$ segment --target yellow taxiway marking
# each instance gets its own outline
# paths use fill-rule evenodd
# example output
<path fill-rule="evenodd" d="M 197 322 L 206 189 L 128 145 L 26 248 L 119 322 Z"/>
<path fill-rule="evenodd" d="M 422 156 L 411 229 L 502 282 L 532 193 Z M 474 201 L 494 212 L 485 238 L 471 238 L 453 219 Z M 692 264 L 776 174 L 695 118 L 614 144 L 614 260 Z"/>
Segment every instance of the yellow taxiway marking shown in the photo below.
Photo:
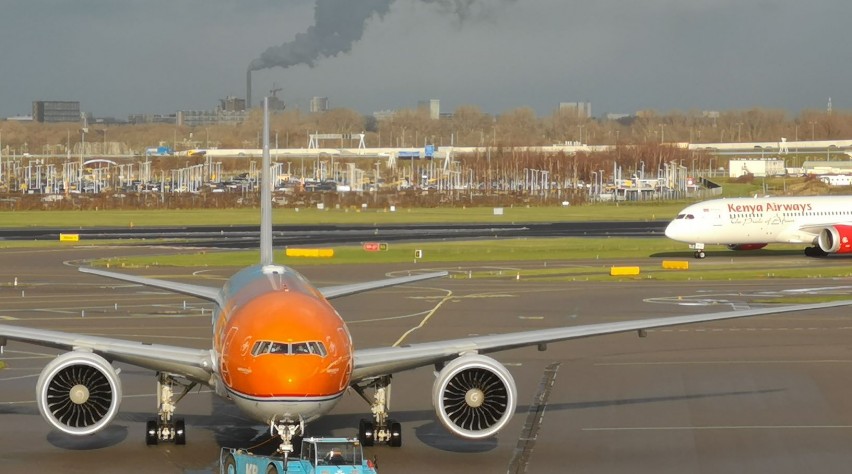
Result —
<path fill-rule="evenodd" d="M 392 346 L 396 347 L 400 345 L 410 334 L 426 325 L 430 319 L 444 303 L 453 299 L 453 292 L 450 290 L 444 290 L 448 292 L 426 315 L 417 326 L 414 327 L 405 332 Z"/>

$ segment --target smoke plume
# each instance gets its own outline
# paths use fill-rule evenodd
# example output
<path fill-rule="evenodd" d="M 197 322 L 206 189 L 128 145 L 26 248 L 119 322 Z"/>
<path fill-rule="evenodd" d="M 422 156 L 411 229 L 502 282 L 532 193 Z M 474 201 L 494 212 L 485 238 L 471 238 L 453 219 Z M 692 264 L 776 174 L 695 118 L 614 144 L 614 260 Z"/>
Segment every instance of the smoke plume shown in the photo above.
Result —
<path fill-rule="evenodd" d="M 270 47 L 249 65 L 249 71 L 275 67 L 287 68 L 295 65 L 304 64 L 312 67 L 319 58 L 330 57 L 349 52 L 353 44 L 362 38 L 366 22 L 373 17 L 383 18 L 395 0 L 316 0 L 314 18 L 315 23 L 304 32 L 297 34 L 293 40 L 279 46 Z M 453 16 L 462 23 L 472 18 L 488 15 L 495 7 L 515 0 L 418 0 L 422 2 L 436 5 L 440 11 Z"/>

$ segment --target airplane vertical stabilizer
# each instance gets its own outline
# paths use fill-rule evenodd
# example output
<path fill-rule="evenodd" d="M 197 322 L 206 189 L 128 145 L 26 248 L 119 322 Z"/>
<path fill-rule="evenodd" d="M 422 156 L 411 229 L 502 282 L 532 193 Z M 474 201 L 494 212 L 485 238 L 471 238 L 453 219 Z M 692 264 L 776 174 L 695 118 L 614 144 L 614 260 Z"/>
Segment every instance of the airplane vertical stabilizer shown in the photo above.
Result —
<path fill-rule="evenodd" d="M 271 265 L 273 261 L 272 224 L 272 196 L 271 191 L 272 183 L 270 169 L 271 165 L 269 137 L 269 121 L 268 98 L 264 98 L 263 103 L 263 145 L 262 164 L 260 184 L 261 217 L 260 238 L 260 256 L 262 265 Z"/>

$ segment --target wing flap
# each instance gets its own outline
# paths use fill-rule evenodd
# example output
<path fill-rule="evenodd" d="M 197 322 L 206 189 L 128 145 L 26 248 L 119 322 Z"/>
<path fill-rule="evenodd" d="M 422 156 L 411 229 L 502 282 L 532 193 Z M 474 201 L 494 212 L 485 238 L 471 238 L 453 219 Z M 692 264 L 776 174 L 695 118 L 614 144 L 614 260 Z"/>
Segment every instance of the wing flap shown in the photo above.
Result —
<path fill-rule="evenodd" d="M 352 383 L 378 376 L 408 370 L 449 360 L 465 352 L 489 353 L 579 338 L 670 326 L 791 312 L 838 307 L 852 305 L 852 299 L 834 302 L 764 308 L 661 318 L 657 318 L 546 329 L 432 342 L 400 347 L 390 347 L 356 350 Z"/>

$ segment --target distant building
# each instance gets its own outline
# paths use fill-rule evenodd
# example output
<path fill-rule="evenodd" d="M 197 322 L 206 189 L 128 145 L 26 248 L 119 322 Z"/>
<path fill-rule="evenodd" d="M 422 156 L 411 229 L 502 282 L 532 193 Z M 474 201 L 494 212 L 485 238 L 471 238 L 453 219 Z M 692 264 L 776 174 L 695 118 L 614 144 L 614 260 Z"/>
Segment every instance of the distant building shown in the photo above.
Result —
<path fill-rule="evenodd" d="M 326 112 L 329 108 L 329 101 L 328 97 L 312 97 L 310 100 L 309 109 L 311 113 L 317 113 Z"/>
<path fill-rule="evenodd" d="M 852 161 L 813 161 L 809 160 L 804 162 L 802 166 L 802 170 L 805 174 L 818 175 L 835 175 L 852 174 Z"/>
<path fill-rule="evenodd" d="M 192 127 L 210 125 L 219 125 L 223 124 L 234 125 L 242 123 L 247 119 L 249 112 L 245 110 L 241 111 L 229 111 L 219 109 L 210 111 L 178 111 L 176 124 L 180 126 L 187 126 Z"/>
<path fill-rule="evenodd" d="M 848 186 L 852 185 L 852 176 L 846 175 L 824 175 L 819 177 L 820 181 L 821 181 L 831 186 Z"/>
<path fill-rule="evenodd" d="M 281 111 L 285 110 L 286 106 L 282 100 L 277 97 L 273 95 L 274 96 L 268 97 L 268 102 L 269 110 L 274 112 L 275 111 Z"/>
<path fill-rule="evenodd" d="M 377 121 L 388 120 L 393 119 L 396 114 L 396 111 L 388 109 L 384 110 L 378 111 L 373 112 L 373 116 Z"/>
<path fill-rule="evenodd" d="M 246 103 L 245 99 L 229 96 L 224 99 L 220 99 L 220 109 L 224 111 L 231 112 L 237 112 L 246 110 Z"/>
<path fill-rule="evenodd" d="M 577 118 L 592 118 L 592 113 L 591 102 L 561 102 L 559 105 L 559 111 L 562 113 L 576 113 Z"/>
<path fill-rule="evenodd" d="M 729 162 L 729 177 L 735 178 L 750 174 L 756 177 L 778 176 L 786 174 L 785 161 L 774 158 L 768 159 L 731 159 Z"/>
<path fill-rule="evenodd" d="M 33 113 L 33 120 L 37 122 L 44 123 L 77 122 L 81 119 L 80 110 L 80 103 L 77 101 L 35 101 L 32 103 Z"/>
<path fill-rule="evenodd" d="M 437 120 L 440 118 L 440 99 L 430 99 L 428 100 L 423 100 L 418 102 L 418 109 L 424 109 L 428 110 L 430 119 Z"/>
<path fill-rule="evenodd" d="M 175 124 L 177 120 L 176 114 L 163 115 L 159 114 L 132 114 L 128 116 L 128 122 L 133 124 L 161 123 L 166 124 Z"/>
<path fill-rule="evenodd" d="M 632 115 L 624 113 L 608 113 L 604 116 L 606 120 L 614 121 L 618 121 L 628 119 L 632 117 Z"/>

